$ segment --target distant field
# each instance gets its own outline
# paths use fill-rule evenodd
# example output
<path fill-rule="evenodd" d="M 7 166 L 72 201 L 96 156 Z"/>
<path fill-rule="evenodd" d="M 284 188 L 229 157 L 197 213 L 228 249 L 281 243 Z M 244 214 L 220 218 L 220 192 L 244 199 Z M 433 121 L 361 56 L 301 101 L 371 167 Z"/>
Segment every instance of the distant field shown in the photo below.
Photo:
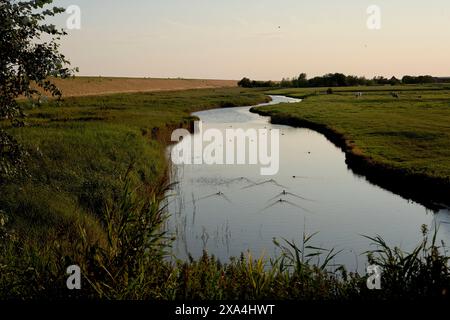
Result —
<path fill-rule="evenodd" d="M 77 77 L 70 79 L 55 79 L 54 82 L 62 91 L 65 96 L 81 96 L 102 95 L 118 93 L 128 93 L 143 92 L 164 91 L 193 89 L 212 88 L 237 87 L 237 81 L 231 80 L 212 80 L 190 79 L 167 79 L 145 78 L 126 78 L 104 77 Z"/>
<path fill-rule="evenodd" d="M 443 83 L 441 84 L 435 84 L 413 85 L 398 85 L 390 86 L 392 85 L 376 86 L 360 86 L 338 87 L 333 87 L 332 90 L 336 93 L 350 93 L 352 94 L 356 92 L 369 93 L 379 93 L 381 94 L 393 92 L 409 92 L 436 91 L 440 91 L 445 90 L 450 91 L 450 83 Z M 303 97 L 317 94 L 322 93 L 326 93 L 327 87 L 315 87 L 309 88 L 294 88 L 274 89 L 267 92 L 268 94 L 272 94 L 289 95 L 295 97 Z"/>

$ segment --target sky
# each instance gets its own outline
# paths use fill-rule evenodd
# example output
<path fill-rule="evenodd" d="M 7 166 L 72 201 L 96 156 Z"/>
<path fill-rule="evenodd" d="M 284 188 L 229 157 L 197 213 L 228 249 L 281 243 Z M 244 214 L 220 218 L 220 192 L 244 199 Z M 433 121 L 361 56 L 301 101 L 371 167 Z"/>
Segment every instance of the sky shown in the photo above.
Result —
<path fill-rule="evenodd" d="M 280 80 L 284 77 L 293 77 L 304 71 L 310 77 L 332 72 L 339 72 L 369 77 L 380 75 L 388 77 L 394 76 L 428 74 L 439 76 L 450 76 L 450 1 L 445 0 L 281 0 L 65 0 L 55 0 L 53 4 L 64 7 L 77 4 L 81 10 L 81 29 L 68 31 L 68 35 L 62 40 L 61 50 L 80 71 L 79 75 L 140 77 L 226 79 L 240 79 L 244 76 L 261 80 Z M 368 29 L 367 22 L 372 16 L 366 12 L 369 5 L 377 5 L 380 9 L 380 30 Z M 63 14 L 54 22 L 65 27 L 68 14 Z"/>

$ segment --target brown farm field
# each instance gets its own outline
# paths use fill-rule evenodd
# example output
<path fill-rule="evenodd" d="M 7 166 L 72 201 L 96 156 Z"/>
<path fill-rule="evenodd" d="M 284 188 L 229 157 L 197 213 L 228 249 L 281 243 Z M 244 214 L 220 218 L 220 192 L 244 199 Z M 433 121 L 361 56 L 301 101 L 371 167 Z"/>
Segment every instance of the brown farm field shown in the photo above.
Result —
<path fill-rule="evenodd" d="M 138 78 L 108 77 L 76 77 L 68 79 L 53 79 L 54 83 L 62 90 L 64 96 L 81 96 L 102 95 L 118 93 L 128 93 L 143 92 L 164 91 L 210 88 L 237 87 L 237 81 L 233 80 L 179 79 Z"/>

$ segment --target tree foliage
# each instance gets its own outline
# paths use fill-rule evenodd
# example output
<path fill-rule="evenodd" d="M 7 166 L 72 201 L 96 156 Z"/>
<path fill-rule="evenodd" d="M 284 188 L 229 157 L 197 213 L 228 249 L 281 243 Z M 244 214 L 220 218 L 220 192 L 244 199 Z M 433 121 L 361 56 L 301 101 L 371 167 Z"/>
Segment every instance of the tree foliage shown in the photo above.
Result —
<path fill-rule="evenodd" d="M 272 81 L 263 81 L 251 80 L 248 78 L 245 77 L 239 81 L 238 84 L 240 87 L 249 88 L 266 88 L 275 87 L 276 85 L 276 83 Z"/>
<path fill-rule="evenodd" d="M 438 78 L 430 76 L 404 76 L 401 81 L 394 76 L 389 79 L 382 76 L 376 76 L 372 79 L 339 73 L 329 73 L 322 76 L 318 76 L 308 79 L 306 73 L 301 73 L 298 77 L 288 78 L 283 78 L 281 81 L 277 83 L 269 81 L 257 81 L 244 77 L 238 84 L 239 86 L 248 88 L 257 87 L 270 87 L 293 88 L 316 87 L 335 87 L 358 86 L 387 85 L 412 84 L 421 84 L 443 82 L 450 82 L 450 79 L 444 78 Z"/>
<path fill-rule="evenodd" d="M 409 76 L 407 75 L 402 78 L 402 82 L 405 84 L 420 84 L 435 83 L 439 80 L 429 75 L 421 76 Z"/>
<path fill-rule="evenodd" d="M 62 94 L 58 88 L 52 83 L 52 77 L 58 77 L 65 78 L 71 75 L 76 70 L 67 68 L 70 64 L 58 50 L 60 37 L 66 35 L 65 31 L 45 22 L 48 17 L 52 17 L 65 11 L 62 7 L 49 7 L 53 0 L 38 0 L 28 1 L 0 0 L 0 13 L 1 17 L 0 24 L 0 122 L 10 121 L 13 126 L 22 126 L 24 115 L 21 105 L 16 99 L 24 96 L 34 103 L 39 103 L 42 95 L 45 91 L 54 97 L 60 98 Z M 14 138 L 4 130 L 0 129 L 0 178 L 14 175 L 19 172 L 24 153 Z"/>

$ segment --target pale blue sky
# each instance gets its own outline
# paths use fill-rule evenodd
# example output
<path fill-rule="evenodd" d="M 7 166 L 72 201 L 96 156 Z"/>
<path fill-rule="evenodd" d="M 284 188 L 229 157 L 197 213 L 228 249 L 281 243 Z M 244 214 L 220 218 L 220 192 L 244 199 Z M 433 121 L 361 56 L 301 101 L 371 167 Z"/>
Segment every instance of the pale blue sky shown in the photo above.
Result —
<path fill-rule="evenodd" d="M 450 0 L 374 0 L 370 1 L 362 0 L 194 0 L 56 0 L 54 4 L 66 7 L 72 3 L 80 6 L 82 13 L 82 30 L 71 30 L 63 42 L 62 49 L 75 66 L 79 66 L 81 75 L 168 77 L 238 79 L 247 76 L 258 79 L 271 79 L 275 80 L 305 72 L 310 76 L 319 75 L 329 72 L 340 72 L 371 77 L 377 75 L 430 74 L 450 77 Z M 367 6 L 377 4 L 382 10 L 382 29 L 377 31 L 367 29 Z M 58 23 L 64 23 L 61 16 Z"/>

